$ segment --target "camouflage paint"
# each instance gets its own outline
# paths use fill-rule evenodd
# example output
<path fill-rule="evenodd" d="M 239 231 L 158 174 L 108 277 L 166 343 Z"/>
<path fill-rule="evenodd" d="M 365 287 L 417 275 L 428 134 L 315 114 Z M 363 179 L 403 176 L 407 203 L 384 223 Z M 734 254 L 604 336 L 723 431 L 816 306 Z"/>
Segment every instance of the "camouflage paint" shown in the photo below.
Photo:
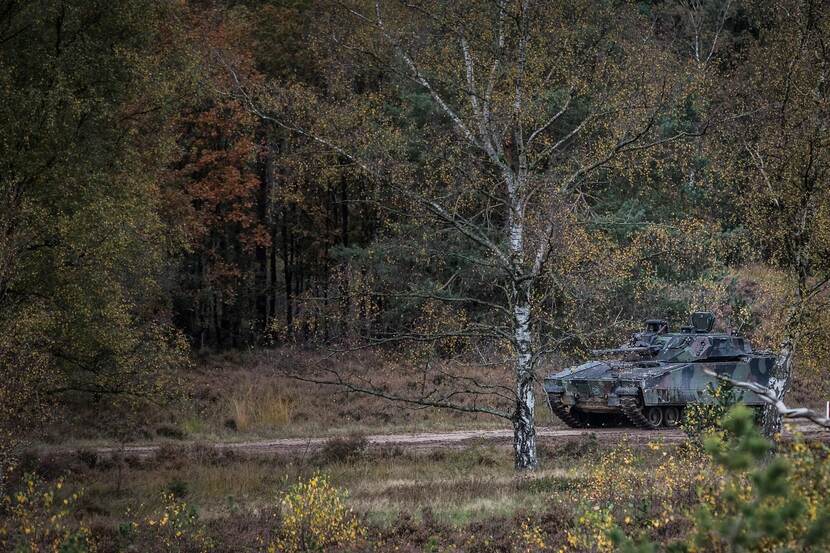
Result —
<path fill-rule="evenodd" d="M 711 332 L 713 317 L 707 313 L 698 313 L 693 316 L 692 325 L 684 327 L 682 332 L 671 334 L 665 321 L 648 320 L 645 332 L 636 333 L 627 344 L 611 350 L 598 350 L 596 354 L 614 354 L 623 358 L 605 361 L 595 360 L 546 376 L 544 385 L 549 398 L 555 398 L 563 405 L 583 413 L 620 413 L 620 397 L 635 397 L 641 407 L 668 406 L 682 407 L 691 402 L 707 402 L 712 400 L 706 392 L 708 384 L 716 384 L 716 378 L 705 373 L 705 369 L 730 376 L 734 379 L 768 385 L 775 362 L 775 357 L 766 352 L 754 352 L 746 339 L 739 336 Z M 742 402 L 753 407 L 763 404 L 753 392 L 743 394 Z"/>

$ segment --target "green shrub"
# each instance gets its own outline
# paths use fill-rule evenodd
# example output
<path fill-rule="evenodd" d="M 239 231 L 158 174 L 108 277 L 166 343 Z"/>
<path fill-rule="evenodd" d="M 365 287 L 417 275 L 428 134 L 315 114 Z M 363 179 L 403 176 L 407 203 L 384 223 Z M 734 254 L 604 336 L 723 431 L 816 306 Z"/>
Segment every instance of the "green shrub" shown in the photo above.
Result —
<path fill-rule="evenodd" d="M 332 485 L 325 475 L 315 475 L 305 482 L 300 481 L 282 496 L 280 503 L 282 514 L 282 526 L 277 540 L 268 546 L 267 553 L 285 552 L 290 553 L 312 551 L 321 551 L 336 545 L 352 545 L 364 536 L 365 530 L 350 509 L 345 505 L 346 494 Z"/>
<path fill-rule="evenodd" d="M 666 546 L 666 550 L 679 552 L 708 551 L 717 552 L 826 551 L 830 543 L 830 465 L 827 461 L 829 450 L 823 445 L 809 446 L 799 440 L 773 457 L 768 456 L 773 444 L 763 437 L 754 424 L 754 413 L 747 406 L 737 405 L 730 410 L 720 423 L 723 432 L 712 432 L 705 436 L 703 444 L 712 459 L 723 471 L 722 476 L 712 478 L 700 486 L 698 493 L 700 502 L 691 532 L 681 541 Z M 611 535 L 621 552 L 628 553 L 656 551 L 656 545 L 648 542 L 634 543 L 617 528 Z"/>
<path fill-rule="evenodd" d="M 695 402 L 686 406 L 681 423 L 681 428 L 693 442 L 701 446 L 704 436 L 712 432 L 723 432 L 721 422 L 732 407 L 740 401 L 742 395 L 734 389 L 733 385 L 727 382 L 721 381 L 716 385 L 709 384 L 705 392 L 712 398 L 712 403 Z"/>

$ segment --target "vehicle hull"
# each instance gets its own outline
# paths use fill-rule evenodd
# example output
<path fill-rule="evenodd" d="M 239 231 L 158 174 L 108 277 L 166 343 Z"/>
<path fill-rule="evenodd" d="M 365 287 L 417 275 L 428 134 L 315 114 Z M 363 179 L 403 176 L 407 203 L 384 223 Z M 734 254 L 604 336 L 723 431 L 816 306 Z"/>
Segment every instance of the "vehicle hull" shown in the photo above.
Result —
<path fill-rule="evenodd" d="M 655 361 L 626 362 L 622 361 L 593 361 L 549 375 L 544 382 L 549 404 L 556 415 L 563 419 L 562 413 L 566 411 L 573 417 L 585 419 L 583 426 L 603 425 L 603 416 L 609 422 L 621 418 L 613 415 L 629 415 L 633 405 L 646 414 L 658 407 L 664 409 L 662 414 L 655 414 L 656 419 L 663 415 L 672 417 L 672 423 L 687 404 L 695 402 L 709 403 L 713 401 L 708 392 L 710 384 L 716 384 L 717 379 L 706 371 L 729 376 L 735 379 L 767 385 L 775 363 L 774 356 L 761 354 L 748 354 L 736 359 L 678 363 Z M 741 396 L 741 402 L 752 407 L 760 407 L 763 403 L 755 393 L 747 392 Z M 587 423 L 588 419 L 594 420 L 594 424 Z"/>

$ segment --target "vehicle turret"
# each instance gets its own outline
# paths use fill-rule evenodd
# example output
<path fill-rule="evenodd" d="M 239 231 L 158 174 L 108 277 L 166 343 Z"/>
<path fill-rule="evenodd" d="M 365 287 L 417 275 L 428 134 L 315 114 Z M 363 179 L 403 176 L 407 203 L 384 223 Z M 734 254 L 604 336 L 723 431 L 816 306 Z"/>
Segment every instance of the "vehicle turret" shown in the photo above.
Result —
<path fill-rule="evenodd" d="M 595 356 L 639 356 L 645 358 L 652 357 L 658 353 L 662 348 L 662 343 L 656 338 L 669 332 L 669 326 L 667 321 L 663 319 L 649 319 L 645 321 L 645 329 L 632 335 L 629 341 L 615 348 L 601 349 L 592 350 L 591 354 Z"/>

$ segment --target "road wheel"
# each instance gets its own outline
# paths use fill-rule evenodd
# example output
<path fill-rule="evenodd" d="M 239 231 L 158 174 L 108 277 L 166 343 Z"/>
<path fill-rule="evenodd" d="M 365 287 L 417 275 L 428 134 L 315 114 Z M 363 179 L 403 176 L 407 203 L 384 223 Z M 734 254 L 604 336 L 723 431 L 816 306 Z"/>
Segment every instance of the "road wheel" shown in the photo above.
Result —
<path fill-rule="evenodd" d="M 659 407 L 649 407 L 646 412 L 645 416 L 649 424 L 652 428 L 656 428 L 660 426 L 663 422 L 663 410 Z"/>
<path fill-rule="evenodd" d="M 680 409 L 677 407 L 665 407 L 663 415 L 663 424 L 667 427 L 675 427 L 679 425 L 681 416 Z"/>

